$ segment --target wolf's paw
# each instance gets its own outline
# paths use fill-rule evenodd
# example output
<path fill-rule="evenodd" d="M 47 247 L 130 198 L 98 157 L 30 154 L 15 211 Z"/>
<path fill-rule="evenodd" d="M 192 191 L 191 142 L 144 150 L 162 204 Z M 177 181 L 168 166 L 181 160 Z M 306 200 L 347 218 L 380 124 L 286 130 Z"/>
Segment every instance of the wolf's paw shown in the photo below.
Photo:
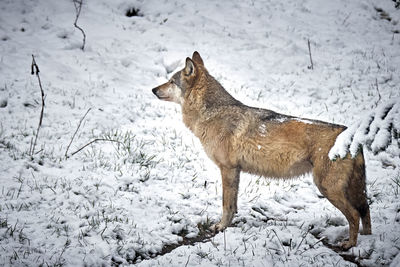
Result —
<path fill-rule="evenodd" d="M 371 235 L 372 233 L 371 229 L 363 229 L 361 233 L 361 235 Z"/>
<path fill-rule="evenodd" d="M 345 242 L 340 243 L 340 247 L 341 247 L 343 251 L 347 251 L 348 250 L 352 247 L 356 246 L 357 245 L 353 242 L 347 241 L 343 241 Z"/>
<path fill-rule="evenodd" d="M 215 233 L 222 232 L 226 229 L 228 225 L 224 225 L 223 223 L 219 222 L 220 223 L 213 224 L 210 228 L 211 231 Z"/>

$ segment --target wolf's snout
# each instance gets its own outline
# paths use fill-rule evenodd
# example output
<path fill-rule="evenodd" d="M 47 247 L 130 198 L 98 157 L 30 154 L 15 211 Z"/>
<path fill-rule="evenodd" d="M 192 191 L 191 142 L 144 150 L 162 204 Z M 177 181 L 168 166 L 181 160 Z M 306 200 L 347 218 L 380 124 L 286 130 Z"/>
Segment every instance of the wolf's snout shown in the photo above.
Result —
<path fill-rule="evenodd" d="M 157 89 L 157 87 L 152 89 L 153 94 L 157 96 L 158 87 Z"/>

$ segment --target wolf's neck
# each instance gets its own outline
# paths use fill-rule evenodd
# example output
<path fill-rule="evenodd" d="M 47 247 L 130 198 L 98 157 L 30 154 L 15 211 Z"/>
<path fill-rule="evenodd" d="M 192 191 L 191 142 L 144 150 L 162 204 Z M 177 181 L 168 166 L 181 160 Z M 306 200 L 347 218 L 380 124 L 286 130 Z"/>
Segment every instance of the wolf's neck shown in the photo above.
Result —
<path fill-rule="evenodd" d="M 199 122 L 209 119 L 211 114 L 216 110 L 227 106 L 231 106 L 242 105 L 242 103 L 229 94 L 218 81 L 215 80 L 211 75 L 207 74 L 194 86 L 192 94 L 194 94 L 185 101 L 182 107 L 183 120 L 186 126 L 196 134 Z"/>
<path fill-rule="evenodd" d="M 207 109 L 208 108 L 219 107 L 223 106 L 234 105 L 239 105 L 242 103 L 241 102 L 235 99 L 232 95 L 228 93 L 225 89 L 215 78 L 208 74 L 207 77 L 207 87 L 203 98 L 203 102 Z"/>

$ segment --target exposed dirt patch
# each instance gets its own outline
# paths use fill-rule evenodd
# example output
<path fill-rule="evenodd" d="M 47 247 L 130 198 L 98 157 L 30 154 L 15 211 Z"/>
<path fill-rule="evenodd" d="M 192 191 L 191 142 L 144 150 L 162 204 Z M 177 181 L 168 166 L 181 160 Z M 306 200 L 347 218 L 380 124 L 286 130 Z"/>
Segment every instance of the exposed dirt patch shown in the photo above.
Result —
<path fill-rule="evenodd" d="M 125 13 L 126 16 L 128 17 L 132 17 L 137 16 L 142 17 L 143 15 L 140 10 L 140 9 L 134 7 L 130 7 L 132 8 L 127 9 Z"/>

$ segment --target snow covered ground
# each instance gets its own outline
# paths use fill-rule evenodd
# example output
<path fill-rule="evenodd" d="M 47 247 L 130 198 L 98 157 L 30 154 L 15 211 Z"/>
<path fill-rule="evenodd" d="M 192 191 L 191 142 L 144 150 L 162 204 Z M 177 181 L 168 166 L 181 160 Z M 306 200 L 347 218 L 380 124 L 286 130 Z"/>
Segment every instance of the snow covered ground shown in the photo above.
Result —
<path fill-rule="evenodd" d="M 200 52 L 210 73 L 220 81 L 230 93 L 246 104 L 267 108 L 283 113 L 353 126 L 386 103 L 400 98 L 400 12 L 391 0 L 349 1 L 345 0 L 263 1 L 214 1 L 152 0 L 84 1 L 78 24 L 87 34 L 85 50 L 81 51 L 82 33 L 74 27 L 75 9 L 72 0 L 0 0 L 0 265 L 29 265 L 106 266 L 114 264 L 148 266 L 350 266 L 400 265 L 400 172 L 399 147 L 393 142 L 387 151 L 374 155 L 366 150 L 368 195 L 371 204 L 372 236 L 359 236 L 357 247 L 347 252 L 339 252 L 332 247 L 348 235 L 347 222 L 341 213 L 319 194 L 309 175 L 288 181 L 279 181 L 242 174 L 239 197 L 239 211 L 232 226 L 224 232 L 195 243 L 196 238 L 202 239 L 203 228 L 219 219 L 221 212 L 221 183 L 218 170 L 206 156 L 199 142 L 182 124 L 179 106 L 157 100 L 150 90 L 183 66 L 185 58 L 196 50 Z M 38 126 L 41 106 L 40 89 L 36 75 L 31 75 L 32 53 L 36 60 L 45 97 L 44 117 L 33 156 L 30 152 Z M 114 141 L 96 141 L 71 157 L 73 152 L 97 137 Z M 135 8 L 140 16 L 126 17 L 126 11 Z M 308 39 L 310 43 L 314 69 L 310 69 Z M 67 148 L 81 120 L 81 124 L 65 157 Z M 184 240 L 192 244 L 178 246 Z"/>

